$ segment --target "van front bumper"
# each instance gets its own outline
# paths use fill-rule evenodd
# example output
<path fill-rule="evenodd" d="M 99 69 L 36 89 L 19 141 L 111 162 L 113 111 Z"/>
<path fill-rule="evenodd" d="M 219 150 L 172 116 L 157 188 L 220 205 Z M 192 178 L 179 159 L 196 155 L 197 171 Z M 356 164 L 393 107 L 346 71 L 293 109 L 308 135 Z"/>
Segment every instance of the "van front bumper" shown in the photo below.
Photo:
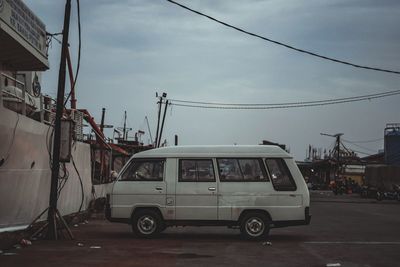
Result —
<path fill-rule="evenodd" d="M 107 194 L 106 196 L 105 213 L 105 217 L 108 221 L 112 222 L 125 223 L 130 223 L 130 220 L 125 218 L 115 218 L 111 217 L 111 211 L 110 198 L 110 194 Z"/>

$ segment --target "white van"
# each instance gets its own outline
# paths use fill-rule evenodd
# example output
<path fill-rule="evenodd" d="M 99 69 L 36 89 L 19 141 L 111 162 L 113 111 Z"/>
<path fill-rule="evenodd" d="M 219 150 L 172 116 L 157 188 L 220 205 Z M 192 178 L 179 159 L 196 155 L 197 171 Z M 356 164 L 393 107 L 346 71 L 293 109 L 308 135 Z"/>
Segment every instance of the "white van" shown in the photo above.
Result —
<path fill-rule="evenodd" d="M 238 146 L 178 146 L 153 149 L 135 154 L 123 168 L 113 186 L 111 193 L 107 195 L 106 216 L 109 221 L 127 223 L 132 225 L 133 232 L 140 237 L 153 237 L 169 226 L 218 226 L 239 227 L 243 236 L 248 239 L 260 239 L 267 236 L 270 228 L 309 224 L 311 218 L 309 210 L 310 201 L 308 188 L 293 158 L 278 146 Z"/>

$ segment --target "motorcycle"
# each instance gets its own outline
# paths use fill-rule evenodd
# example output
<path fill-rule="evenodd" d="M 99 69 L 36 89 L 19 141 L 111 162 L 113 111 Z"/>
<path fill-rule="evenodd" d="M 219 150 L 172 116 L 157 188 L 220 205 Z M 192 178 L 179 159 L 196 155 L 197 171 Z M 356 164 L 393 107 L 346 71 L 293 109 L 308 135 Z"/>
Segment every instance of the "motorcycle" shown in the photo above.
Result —
<path fill-rule="evenodd" d="M 378 190 L 376 194 L 376 199 L 379 201 L 381 201 L 385 199 L 388 200 L 396 200 L 400 201 L 400 185 L 397 185 L 393 184 L 393 191 L 382 191 Z"/>

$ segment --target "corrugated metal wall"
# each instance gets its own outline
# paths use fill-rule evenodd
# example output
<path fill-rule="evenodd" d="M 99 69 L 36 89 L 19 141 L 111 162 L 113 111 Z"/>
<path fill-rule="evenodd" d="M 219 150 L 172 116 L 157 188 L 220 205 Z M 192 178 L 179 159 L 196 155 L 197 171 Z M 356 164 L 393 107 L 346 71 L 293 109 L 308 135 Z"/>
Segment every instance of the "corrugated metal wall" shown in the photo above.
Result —
<path fill-rule="evenodd" d="M 381 190 L 389 191 L 393 190 L 393 184 L 400 184 L 400 166 L 379 165 L 367 166 L 365 172 L 365 184 L 369 186 L 375 187 Z"/>

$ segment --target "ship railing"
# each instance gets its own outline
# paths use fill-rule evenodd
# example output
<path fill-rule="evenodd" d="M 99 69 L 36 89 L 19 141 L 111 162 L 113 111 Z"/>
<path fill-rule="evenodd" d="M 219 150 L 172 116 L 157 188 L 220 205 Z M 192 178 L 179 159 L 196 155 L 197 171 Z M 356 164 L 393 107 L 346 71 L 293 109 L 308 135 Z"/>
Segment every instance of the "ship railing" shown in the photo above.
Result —
<path fill-rule="evenodd" d="M 47 124 L 51 125 L 54 123 L 55 117 L 56 100 L 47 95 L 45 96 L 41 95 L 41 121 Z"/>
<path fill-rule="evenodd" d="M 22 82 L 15 78 L 8 75 L 4 73 L 1 73 L 1 84 L 2 88 L 1 99 L 1 104 L 4 105 L 4 100 L 9 100 L 21 103 L 21 108 L 20 112 L 24 115 L 26 115 L 26 96 L 25 83 Z M 21 90 L 21 95 L 19 96 L 17 92 L 17 88 Z M 9 83 L 14 85 L 14 87 L 8 86 Z M 12 89 L 10 88 L 14 89 L 11 91 L 7 91 L 7 89 Z M 9 108 L 15 110 L 13 111 L 18 111 L 11 108 Z"/>
<path fill-rule="evenodd" d="M 40 97 L 33 97 L 30 93 L 26 91 L 26 87 L 24 83 L 15 78 L 8 75 L 4 73 L 0 73 L 0 105 L 31 118 L 47 124 L 52 124 L 55 116 L 55 100 L 48 96 L 40 94 Z M 6 107 L 3 102 L 7 101 Z"/>

